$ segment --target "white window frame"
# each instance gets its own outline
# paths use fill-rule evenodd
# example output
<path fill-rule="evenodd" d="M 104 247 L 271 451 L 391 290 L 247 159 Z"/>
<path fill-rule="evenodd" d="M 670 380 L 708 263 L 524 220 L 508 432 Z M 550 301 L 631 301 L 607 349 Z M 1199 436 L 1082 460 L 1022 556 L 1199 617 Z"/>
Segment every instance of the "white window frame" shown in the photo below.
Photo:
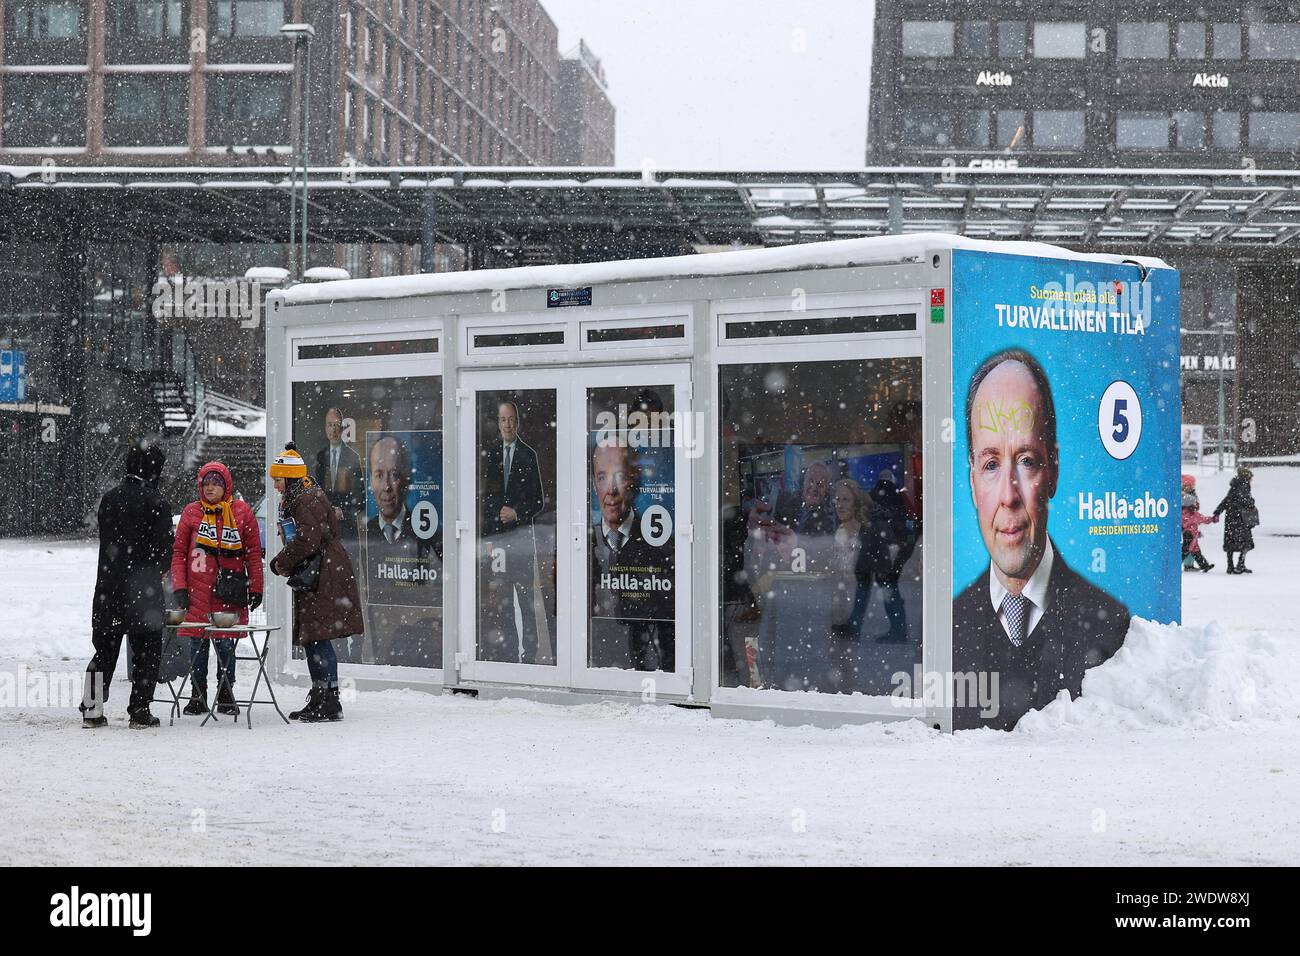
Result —
<path fill-rule="evenodd" d="M 771 312 L 774 318 L 807 314 L 793 312 L 787 302 L 766 300 L 717 300 L 709 307 L 722 345 L 716 347 L 713 362 L 708 363 L 709 410 L 706 433 L 715 444 L 704 468 L 708 474 L 706 514 L 714 553 L 706 558 L 716 569 L 722 542 L 721 503 L 720 420 L 719 393 L 722 370 L 730 365 L 851 361 L 913 357 L 921 362 L 922 408 L 926 407 L 927 394 L 922 313 L 928 306 L 929 289 L 914 288 L 867 294 L 858 293 L 808 296 L 808 310 L 830 308 L 841 314 L 846 307 L 872 310 L 885 313 L 916 308 L 919 320 L 915 333 L 857 333 L 846 336 L 803 336 L 777 339 L 723 340 L 722 319 Z M 722 598 L 719 573 L 711 573 L 699 584 L 706 607 L 719 609 L 695 640 L 709 644 L 709 680 L 707 692 L 710 703 L 749 708 L 766 708 L 795 714 L 812 712 L 859 715 L 876 718 L 926 718 L 924 696 L 908 698 L 780 690 L 771 688 L 729 687 L 721 686 Z M 756 354 L 753 345 L 787 343 L 778 354 Z M 922 621 L 933 613 L 927 590 L 923 588 Z M 923 559 L 930 566 L 943 558 L 927 554 Z M 921 662 L 927 661 L 923 627 Z"/>
<path fill-rule="evenodd" d="M 726 363 L 734 352 L 745 353 L 744 361 L 755 362 L 752 349 L 765 346 L 803 346 L 832 345 L 836 356 L 847 355 L 844 346 L 853 347 L 864 342 L 880 342 L 890 340 L 915 340 L 919 344 L 922 336 L 926 290 L 902 289 L 875 293 L 819 294 L 807 295 L 800 304 L 804 307 L 796 311 L 791 300 L 767 298 L 714 301 L 710 306 L 710 317 L 715 330 L 718 361 Z M 897 331 L 861 332 L 728 339 L 725 334 L 730 323 L 776 321 L 799 319 L 834 318 L 849 315 L 883 315 L 914 312 L 916 316 L 915 328 Z"/>

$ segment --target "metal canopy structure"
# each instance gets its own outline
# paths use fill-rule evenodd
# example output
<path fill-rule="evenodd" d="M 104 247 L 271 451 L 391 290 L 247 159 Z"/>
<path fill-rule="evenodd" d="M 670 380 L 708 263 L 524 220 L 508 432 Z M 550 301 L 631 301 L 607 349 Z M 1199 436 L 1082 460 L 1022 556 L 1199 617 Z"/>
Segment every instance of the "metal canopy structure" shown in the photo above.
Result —
<path fill-rule="evenodd" d="M 866 168 L 861 170 L 764 173 L 660 172 L 570 168 L 323 167 L 311 170 L 310 233 L 313 242 L 541 244 L 580 235 L 655 235 L 694 245 L 772 245 L 903 232 L 939 231 L 985 238 L 1030 239 L 1090 248 L 1212 245 L 1289 253 L 1300 248 L 1300 170 Z M 286 242 L 289 228 L 290 176 L 286 167 L 242 168 L 55 167 L 0 167 L 0 236 L 25 242 L 75 235 L 105 241 L 145 239 L 170 242 Z"/>

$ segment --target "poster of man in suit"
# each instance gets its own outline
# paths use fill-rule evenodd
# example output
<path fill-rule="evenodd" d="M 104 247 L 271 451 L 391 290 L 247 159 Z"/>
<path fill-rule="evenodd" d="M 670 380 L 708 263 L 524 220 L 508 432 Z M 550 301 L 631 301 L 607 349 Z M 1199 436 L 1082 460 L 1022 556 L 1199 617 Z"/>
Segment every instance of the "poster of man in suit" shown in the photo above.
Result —
<path fill-rule="evenodd" d="M 375 621 L 374 662 L 438 667 L 442 661 L 420 663 L 431 656 L 434 636 L 440 638 L 441 616 L 426 611 L 442 607 L 442 488 L 441 481 L 442 435 L 440 431 L 373 431 L 366 434 L 368 476 L 367 520 L 360 534 L 367 619 Z"/>
<path fill-rule="evenodd" d="M 1170 342 L 1177 355 L 1177 322 L 1142 304 L 1142 297 L 1170 292 L 1120 282 L 1112 266 L 1069 263 L 1070 277 L 1054 261 L 983 255 L 976 260 L 959 251 L 954 258 L 954 295 L 967 319 L 953 328 L 955 406 L 960 410 L 954 467 L 953 727 L 1011 729 L 1027 711 L 1044 708 L 1062 693 L 1079 697 L 1086 672 L 1110 659 L 1123 645 L 1132 614 L 1164 620 L 1177 618 L 1177 507 L 1168 515 L 1177 490 L 1177 377 L 1170 388 L 1153 357 Z M 1024 316 L 1031 331 L 1007 332 L 1011 317 Z M 1163 583 L 1173 577 L 1172 603 Z M 1168 402 L 1174 414 L 1156 414 Z M 1032 331 L 1034 323 L 1053 332 Z"/>
<path fill-rule="evenodd" d="M 554 431 L 554 392 L 538 390 L 518 394 L 479 393 L 480 418 L 491 421 L 491 431 L 481 432 L 479 452 L 479 536 L 483 546 L 480 555 L 480 629 L 478 646 L 481 660 L 534 664 L 554 664 L 554 656 L 549 651 L 549 634 L 545 635 L 547 654 L 542 654 L 538 619 L 540 593 L 538 551 L 535 522 L 548 506 L 543 481 L 543 466 L 537 450 L 525 438 L 534 413 Z M 553 482 L 555 466 L 552 442 L 545 468 Z"/>
<path fill-rule="evenodd" d="M 361 457 L 344 441 L 345 417 L 342 409 L 336 406 L 326 410 L 324 422 L 325 444 L 315 456 L 314 479 L 336 509 L 341 532 L 345 538 L 355 538 L 357 531 L 357 516 L 364 506 L 365 481 Z"/>
<path fill-rule="evenodd" d="M 590 621 L 589 666 L 672 672 L 675 668 L 675 550 L 673 502 L 673 447 L 639 449 L 625 442 L 625 435 L 604 440 L 593 434 L 590 453 L 590 490 L 593 503 L 590 522 L 589 571 Z"/>

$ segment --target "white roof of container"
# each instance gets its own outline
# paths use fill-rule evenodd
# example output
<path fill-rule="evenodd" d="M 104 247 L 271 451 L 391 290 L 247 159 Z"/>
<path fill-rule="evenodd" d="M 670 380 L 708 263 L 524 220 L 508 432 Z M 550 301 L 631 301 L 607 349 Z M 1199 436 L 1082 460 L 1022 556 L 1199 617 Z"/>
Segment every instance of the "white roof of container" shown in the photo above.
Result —
<path fill-rule="evenodd" d="M 1035 242 L 978 240 L 939 232 L 807 243 L 773 248 L 722 252 L 673 257 L 413 275 L 298 285 L 278 293 L 288 305 L 494 291 L 507 289 L 572 288 L 623 282 L 734 275 L 918 261 L 936 249 L 967 249 L 1034 257 L 1079 260 L 1110 264 L 1137 263 L 1146 268 L 1170 268 L 1163 260 L 1150 257 L 1079 253 L 1053 245 Z"/>

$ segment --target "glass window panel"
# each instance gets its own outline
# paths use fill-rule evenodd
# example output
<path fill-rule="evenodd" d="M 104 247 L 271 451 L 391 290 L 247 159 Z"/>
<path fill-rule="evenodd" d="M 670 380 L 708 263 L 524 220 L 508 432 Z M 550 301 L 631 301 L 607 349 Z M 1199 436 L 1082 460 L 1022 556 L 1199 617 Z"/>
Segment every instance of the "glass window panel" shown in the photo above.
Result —
<path fill-rule="evenodd" d="M 1257 111 L 1249 114 L 1248 120 L 1249 134 L 1249 145 L 1253 148 L 1259 148 L 1271 150 L 1294 150 L 1300 146 L 1300 112 L 1281 112 Z"/>
<path fill-rule="evenodd" d="M 1216 111 L 1212 116 L 1212 126 L 1214 145 L 1219 148 L 1230 149 L 1239 148 L 1241 140 L 1240 115 L 1239 111 Z"/>
<path fill-rule="evenodd" d="M 1176 144 L 1179 149 L 1203 149 L 1206 144 L 1206 118 L 1204 113 L 1200 111 L 1175 111 L 1174 116 L 1175 138 Z"/>
<path fill-rule="evenodd" d="M 1180 303 L 1180 323 L 1182 328 L 1191 329 L 1199 329 L 1205 326 L 1205 316 L 1206 300 L 1204 288 L 1199 284 L 1188 284 L 1182 289 Z M 1185 350 L 1188 343 L 1184 340 Z"/>
<path fill-rule="evenodd" d="M 1170 120 L 1168 114 L 1157 112 L 1120 112 L 1117 117 L 1116 141 L 1120 149 L 1169 149 L 1169 134 Z"/>
<path fill-rule="evenodd" d="M 1082 59 L 1085 54 L 1086 41 L 1085 34 L 1085 26 L 1083 22 L 1063 22 L 1044 21 L 1033 24 L 1033 48 L 1035 58 L 1059 58 Z"/>
<path fill-rule="evenodd" d="M 299 359 L 325 359 L 437 353 L 439 344 L 437 338 L 411 338 L 413 339 L 329 343 L 300 345 L 297 351 Z"/>
<path fill-rule="evenodd" d="M 1084 145 L 1084 118 L 1082 110 L 1036 110 L 1033 116 L 1033 144 L 1037 149 L 1081 150 Z"/>
<path fill-rule="evenodd" d="M 675 626 L 675 546 L 676 512 L 674 390 L 672 384 L 594 388 L 587 389 L 588 603 L 587 666 L 670 672 L 676 669 Z"/>
<path fill-rule="evenodd" d="M 1240 59 L 1242 52 L 1242 38 L 1241 23 L 1215 23 L 1213 29 L 1212 40 L 1213 48 L 1212 53 L 1214 58 L 1223 59 Z"/>
<path fill-rule="evenodd" d="M 11 4 L 8 19 L 14 37 L 31 41 L 61 41 L 81 39 L 83 35 L 82 12 L 84 5 L 72 0 L 30 0 Z"/>
<path fill-rule="evenodd" d="M 478 506 L 478 585 L 476 646 L 479 660 L 551 666 L 556 665 L 556 523 L 557 401 L 554 388 L 479 392 L 476 397 L 478 469 L 476 499 Z"/>
<path fill-rule="evenodd" d="M 919 148 L 948 148 L 955 142 L 955 115 L 947 111 L 925 110 L 908 110 L 903 113 L 902 145 Z"/>
<path fill-rule="evenodd" d="M 873 315 L 817 317 L 801 319 L 773 319 L 750 321 L 730 321 L 726 322 L 725 337 L 730 340 L 772 337 L 860 334 L 914 330 L 916 326 L 916 313 L 898 313 Z"/>
<path fill-rule="evenodd" d="M 907 57 L 951 57 L 954 52 L 954 21 L 904 21 L 902 25 L 902 54 Z"/>
<path fill-rule="evenodd" d="M 967 146 L 982 149 L 989 148 L 991 129 L 991 114 L 989 110 L 965 110 L 962 114 L 961 144 Z"/>
<path fill-rule="evenodd" d="M 443 609 L 443 467 L 441 378 L 437 376 L 293 383 L 293 432 L 313 478 L 335 507 L 341 541 L 356 573 L 364 620 L 364 636 L 333 642 L 341 662 L 438 668 L 442 667 Z M 277 528 L 274 503 L 268 514 L 271 532 Z"/>
<path fill-rule="evenodd" d="M 1250 59 L 1275 60 L 1300 60 L 1300 23 L 1250 23 L 1247 28 L 1249 45 L 1249 55 Z"/>
<path fill-rule="evenodd" d="M 672 339 L 683 339 L 685 335 L 685 326 L 680 324 L 650 326 L 590 328 L 586 329 L 586 342 L 593 344 Z"/>
<path fill-rule="evenodd" d="M 473 336 L 475 348 L 508 348 L 563 344 L 565 334 L 563 330 L 545 330 L 547 331 L 503 333 L 477 333 Z"/>
<path fill-rule="evenodd" d="M 1118 55 L 1120 59 L 1168 58 L 1170 53 L 1169 23 L 1164 21 L 1153 22 L 1120 22 L 1118 26 Z"/>
<path fill-rule="evenodd" d="M 1025 145 L 1025 112 L 1021 110 L 997 110 L 997 141 L 994 145 L 998 148 L 1013 149 Z"/>
<path fill-rule="evenodd" d="M 1180 59 L 1199 59 L 1205 57 L 1206 45 L 1206 25 L 1202 23 L 1179 23 L 1176 27 L 1175 54 Z"/>
<path fill-rule="evenodd" d="M 720 369 L 721 430 L 720 434 L 722 618 L 720 669 L 722 685 L 838 693 L 890 694 L 896 673 L 910 673 L 921 660 L 922 555 L 920 546 L 921 362 L 917 357 L 875 360 L 734 365 Z"/>
<path fill-rule="evenodd" d="M 1027 55 L 1026 21 L 999 21 L 998 26 L 998 48 L 1000 56 L 1007 59 L 1022 59 Z"/>
<path fill-rule="evenodd" d="M 86 81 L 83 77 L 63 76 L 12 76 L 5 77 L 3 111 L 4 141 L 6 145 L 16 147 L 79 145 L 85 143 L 86 127 Z"/>
<path fill-rule="evenodd" d="M 175 39 L 184 35 L 183 22 L 188 5 L 181 0 L 111 0 L 108 10 L 110 35 L 121 38 L 158 39 Z"/>
<path fill-rule="evenodd" d="M 278 36 L 279 29 L 285 22 L 285 0 L 217 0 L 214 6 L 215 30 L 218 36 L 261 37 Z"/>
<path fill-rule="evenodd" d="M 962 56 L 972 58 L 990 58 L 993 54 L 993 33 L 992 24 L 988 21 L 964 21 L 961 25 L 961 45 L 960 52 Z"/>

